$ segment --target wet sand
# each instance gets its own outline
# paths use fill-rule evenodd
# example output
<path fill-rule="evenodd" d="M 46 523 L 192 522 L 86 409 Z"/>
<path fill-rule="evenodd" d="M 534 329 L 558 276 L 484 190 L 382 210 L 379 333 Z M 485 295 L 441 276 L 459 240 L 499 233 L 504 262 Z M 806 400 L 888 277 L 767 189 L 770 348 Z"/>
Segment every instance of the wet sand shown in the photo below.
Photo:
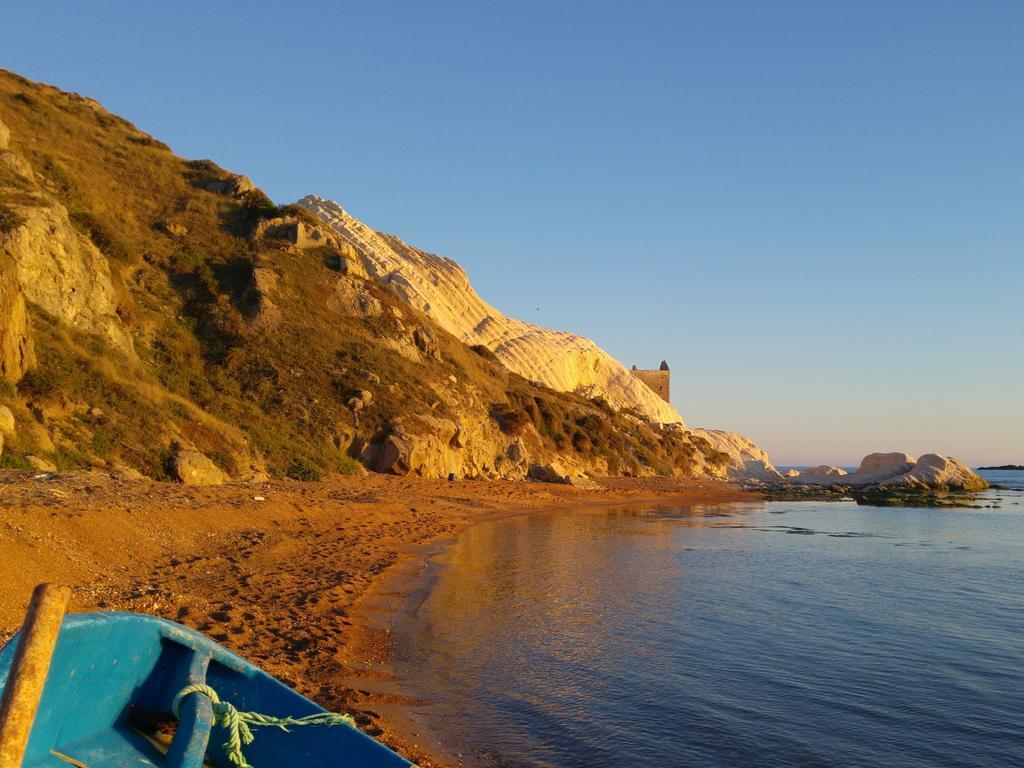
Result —
<path fill-rule="evenodd" d="M 403 705 L 413 703 L 390 672 L 389 620 L 416 588 L 428 556 L 468 525 L 500 515 L 638 503 L 707 504 L 755 498 L 728 484 L 704 480 L 614 478 L 591 490 L 556 485 L 504 482 L 447 482 L 373 475 L 310 483 L 282 482 L 196 487 L 119 480 L 97 473 L 70 473 L 52 476 L 21 472 L 0 473 L 0 642 L 16 631 L 34 584 L 44 581 L 62 582 L 73 587 L 71 611 L 122 610 L 145 612 L 178 621 L 202 631 L 329 709 L 352 713 L 362 729 L 426 768 L 451 764 L 418 739 L 416 725 L 403 715 Z"/>

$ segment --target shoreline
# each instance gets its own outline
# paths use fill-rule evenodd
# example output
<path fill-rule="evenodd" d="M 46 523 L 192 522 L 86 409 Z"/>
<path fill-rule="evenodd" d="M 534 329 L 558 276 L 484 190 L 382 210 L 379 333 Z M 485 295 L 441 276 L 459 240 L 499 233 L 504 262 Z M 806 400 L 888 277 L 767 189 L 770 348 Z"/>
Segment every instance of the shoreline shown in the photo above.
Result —
<path fill-rule="evenodd" d="M 376 475 L 332 478 L 322 483 L 273 482 L 200 487 L 118 480 L 101 473 L 75 472 L 58 475 L 0 471 L 0 560 L 9 565 L 0 576 L 0 642 L 6 642 L 19 623 L 33 585 L 41 581 L 59 581 L 73 587 L 70 611 L 127 610 L 152 614 L 193 626 L 327 708 L 352 713 L 361 729 L 427 768 L 446 768 L 460 763 L 426 736 L 407 710 L 425 699 L 414 697 L 393 671 L 391 628 L 401 619 L 411 596 L 430 587 L 424 580 L 430 564 L 470 525 L 507 516 L 640 505 L 706 505 L 759 499 L 758 495 L 721 481 L 674 478 L 609 478 L 594 490 L 535 483 L 427 480 Z"/>

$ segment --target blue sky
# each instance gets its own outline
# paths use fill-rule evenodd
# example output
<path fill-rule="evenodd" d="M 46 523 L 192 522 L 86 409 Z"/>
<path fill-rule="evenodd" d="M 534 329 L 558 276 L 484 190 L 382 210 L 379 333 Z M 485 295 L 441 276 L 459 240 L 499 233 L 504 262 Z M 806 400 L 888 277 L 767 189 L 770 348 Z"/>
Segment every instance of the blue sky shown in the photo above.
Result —
<path fill-rule="evenodd" d="M 655 367 L 664 357 L 673 368 L 673 400 L 689 423 L 742 431 L 765 447 L 777 463 L 852 463 L 869 450 L 939 451 L 975 463 L 1024 461 L 1024 4 L 1017 2 L 916 2 L 422 3 L 55 3 L 37 0 L 5 7 L 1 67 L 92 96 L 189 157 L 207 157 L 251 177 L 279 203 L 313 192 L 336 199 L 364 222 L 462 262 L 482 296 L 513 316 L 591 336 L 624 363 Z"/>

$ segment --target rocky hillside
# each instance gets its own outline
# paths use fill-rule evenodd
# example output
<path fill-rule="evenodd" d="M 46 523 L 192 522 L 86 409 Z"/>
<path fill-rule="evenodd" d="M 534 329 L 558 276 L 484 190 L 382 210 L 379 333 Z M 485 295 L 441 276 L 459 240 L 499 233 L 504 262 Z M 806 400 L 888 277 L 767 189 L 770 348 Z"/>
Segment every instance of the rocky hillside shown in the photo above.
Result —
<path fill-rule="evenodd" d="M 509 317 L 487 303 L 474 290 L 464 270 L 455 261 L 412 247 L 396 237 L 378 233 L 353 217 L 335 202 L 311 195 L 299 201 L 300 205 L 315 213 L 357 251 L 369 275 L 389 285 L 403 301 L 427 315 L 440 326 L 466 344 L 486 346 L 511 371 L 554 390 L 601 397 L 615 409 L 633 408 L 651 421 L 665 423 L 683 423 L 679 413 L 591 340 L 574 334 L 547 329 Z"/>
<path fill-rule="evenodd" d="M 585 473 L 718 475 L 770 469 L 762 453 L 738 436 L 687 430 L 677 415 L 590 341 L 511 320 L 479 300 L 458 266 L 370 230 L 326 203 L 307 198 L 302 206 L 277 206 L 248 180 L 208 162 L 179 159 L 166 146 L 91 100 L 0 71 L 0 406 L 5 422 L 0 468 L 92 467 L 166 480 L 205 482 L 270 475 L 313 480 L 329 472 L 375 471 L 440 476 L 579 480 Z"/>

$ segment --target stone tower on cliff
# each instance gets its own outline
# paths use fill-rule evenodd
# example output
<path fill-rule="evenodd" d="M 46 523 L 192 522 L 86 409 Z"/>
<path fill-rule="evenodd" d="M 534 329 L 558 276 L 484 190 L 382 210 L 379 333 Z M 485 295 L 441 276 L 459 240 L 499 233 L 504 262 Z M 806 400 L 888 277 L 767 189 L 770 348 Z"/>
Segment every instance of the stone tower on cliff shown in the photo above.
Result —
<path fill-rule="evenodd" d="M 639 379 L 658 395 L 666 402 L 670 402 L 670 370 L 667 362 L 663 360 L 658 370 L 639 370 L 636 365 L 632 366 L 631 373 L 634 377 Z"/>

